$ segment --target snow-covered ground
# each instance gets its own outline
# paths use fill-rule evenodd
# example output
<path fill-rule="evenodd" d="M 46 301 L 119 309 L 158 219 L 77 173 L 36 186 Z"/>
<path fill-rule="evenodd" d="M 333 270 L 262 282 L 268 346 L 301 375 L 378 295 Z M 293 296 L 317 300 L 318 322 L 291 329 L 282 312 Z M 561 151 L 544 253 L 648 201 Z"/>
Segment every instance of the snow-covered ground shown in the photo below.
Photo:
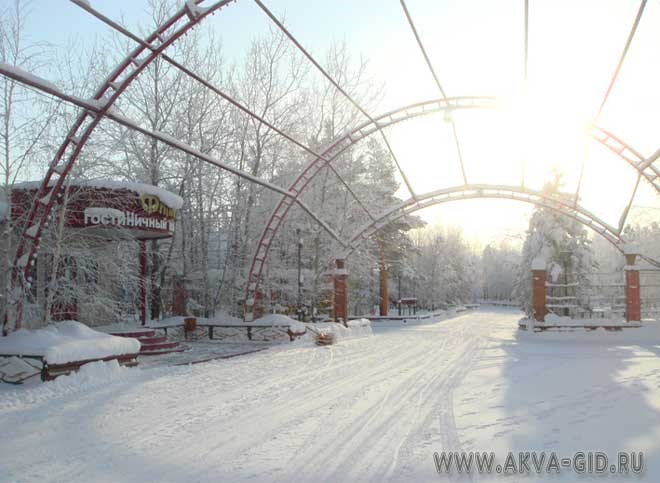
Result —
<path fill-rule="evenodd" d="M 442 481 L 434 466 L 433 453 L 454 450 L 494 452 L 502 464 L 508 451 L 556 451 L 559 458 L 577 451 L 603 451 L 614 459 L 618 451 L 645 451 L 646 473 L 633 481 L 660 482 L 660 338 L 655 327 L 647 331 L 650 336 L 627 340 L 625 333 L 595 334 L 583 333 L 572 342 L 571 333 L 535 334 L 517 330 L 518 312 L 485 309 L 442 321 L 410 324 L 374 324 L 374 337 L 347 339 L 334 346 L 318 347 L 300 342 L 237 358 L 193 366 L 144 369 L 96 368 L 34 388 L 0 391 L 0 481 L 229 481 Z M 582 477 L 564 469 L 554 481 L 573 479 L 582 481 L 619 480 L 624 477 Z M 474 480 L 530 481 L 530 477 L 473 475 Z M 93 380 L 97 372 L 102 382 Z"/>

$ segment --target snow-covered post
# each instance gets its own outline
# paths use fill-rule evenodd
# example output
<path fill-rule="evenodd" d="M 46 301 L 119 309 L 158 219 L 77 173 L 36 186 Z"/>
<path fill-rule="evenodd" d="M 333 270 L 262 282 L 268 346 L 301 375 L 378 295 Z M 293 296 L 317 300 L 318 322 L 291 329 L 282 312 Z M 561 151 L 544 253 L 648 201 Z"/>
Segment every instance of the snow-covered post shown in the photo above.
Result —
<path fill-rule="evenodd" d="M 544 322 L 546 313 L 546 296 L 545 292 L 546 276 L 546 263 L 544 259 L 540 257 L 538 257 L 533 260 L 531 265 L 532 275 L 532 301 L 533 319 L 538 322 Z"/>
<path fill-rule="evenodd" d="M 182 277 L 177 276 L 174 281 L 173 311 L 173 315 L 178 316 L 182 316 L 187 315 L 186 310 L 186 300 L 187 296 L 184 281 Z"/>
<path fill-rule="evenodd" d="M 387 316 L 388 314 L 389 303 L 388 288 L 388 274 L 387 267 L 385 263 L 385 257 L 384 246 L 382 240 L 379 240 L 380 261 L 379 268 L 380 292 L 380 308 L 379 312 L 380 316 Z"/>
<path fill-rule="evenodd" d="M 634 244 L 626 244 L 624 247 L 624 253 L 626 260 L 625 272 L 626 320 L 628 322 L 636 322 L 641 320 L 640 280 L 638 267 L 635 264 L 637 255 L 639 254 L 639 248 Z"/>
<path fill-rule="evenodd" d="M 140 297 L 139 304 L 141 325 L 146 325 L 147 303 L 147 248 L 145 240 L 139 240 L 139 263 L 140 267 L 139 284 Z"/>
<path fill-rule="evenodd" d="M 348 272 L 345 266 L 345 259 L 335 259 L 336 267 L 333 275 L 334 289 L 334 301 L 333 305 L 334 311 L 334 320 L 346 322 L 348 314 L 348 303 L 347 284 Z"/>

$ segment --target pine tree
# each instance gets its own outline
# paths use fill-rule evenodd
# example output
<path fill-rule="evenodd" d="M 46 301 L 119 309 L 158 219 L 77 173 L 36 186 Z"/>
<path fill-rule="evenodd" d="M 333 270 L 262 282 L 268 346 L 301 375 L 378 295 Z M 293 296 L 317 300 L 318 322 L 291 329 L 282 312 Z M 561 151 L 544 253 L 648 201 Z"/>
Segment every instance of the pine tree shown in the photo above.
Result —
<path fill-rule="evenodd" d="M 577 221 L 550 208 L 538 205 L 531 216 L 523 248 L 521 262 L 519 266 L 514 289 L 514 297 L 518 299 L 527 314 L 531 314 L 531 266 L 534 259 L 542 258 L 545 262 L 549 278 L 554 281 L 564 283 L 577 283 L 578 288 L 584 290 L 589 284 L 588 275 L 597 267 L 588 233 L 584 226 Z M 555 172 L 552 180 L 544 185 L 543 192 L 548 197 L 564 201 L 572 201 L 575 196 L 561 192 L 562 178 L 561 173 Z"/>

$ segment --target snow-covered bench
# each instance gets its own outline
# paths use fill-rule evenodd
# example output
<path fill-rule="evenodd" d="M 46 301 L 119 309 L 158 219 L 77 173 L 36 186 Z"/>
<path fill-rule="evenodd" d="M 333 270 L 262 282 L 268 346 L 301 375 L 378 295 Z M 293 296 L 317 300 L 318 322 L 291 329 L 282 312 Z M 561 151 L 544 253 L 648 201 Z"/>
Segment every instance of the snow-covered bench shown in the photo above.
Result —
<path fill-rule="evenodd" d="M 519 328 L 523 330 L 533 329 L 535 332 L 548 331 L 566 331 L 578 329 L 583 329 L 589 331 L 595 330 L 601 328 L 608 331 L 621 331 L 625 328 L 638 328 L 643 326 L 640 322 L 629 322 L 619 319 L 589 319 L 583 320 L 566 317 L 560 317 L 550 313 L 546 318 L 545 322 L 536 322 L 526 318 L 519 321 Z"/>
<path fill-rule="evenodd" d="M 302 336 L 306 333 L 306 328 L 304 324 L 282 315 L 271 314 L 250 323 L 230 321 L 232 322 L 227 322 L 211 319 L 201 318 L 196 318 L 195 327 L 207 328 L 209 340 L 214 340 L 214 329 L 227 329 L 246 330 L 247 339 L 252 341 L 255 332 L 259 330 L 271 329 L 287 335 L 290 341 Z M 185 317 L 173 317 L 162 321 L 152 323 L 148 325 L 149 328 L 163 330 L 167 337 L 168 329 L 184 327 Z"/>
<path fill-rule="evenodd" d="M 93 330 L 77 321 L 62 321 L 37 330 L 19 330 L 0 339 L 0 358 L 6 361 L 24 362 L 24 367 L 31 366 L 35 371 L 33 375 L 40 373 L 42 380 L 51 380 L 60 375 L 76 371 L 83 365 L 91 362 L 117 360 L 120 365 L 137 366 L 137 358 L 141 345 L 137 339 L 118 337 Z M 35 364 L 28 363 L 32 360 Z"/>

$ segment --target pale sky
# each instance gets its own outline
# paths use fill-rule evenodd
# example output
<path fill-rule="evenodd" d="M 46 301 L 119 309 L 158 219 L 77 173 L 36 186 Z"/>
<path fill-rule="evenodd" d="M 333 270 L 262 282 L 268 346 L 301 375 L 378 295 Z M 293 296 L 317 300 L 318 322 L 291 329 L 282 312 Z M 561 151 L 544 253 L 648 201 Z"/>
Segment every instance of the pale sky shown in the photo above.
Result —
<path fill-rule="evenodd" d="M 523 0 L 406 0 L 409 9 L 443 87 L 449 96 L 470 95 L 492 95 L 505 99 L 504 106 L 498 110 L 461 112 L 454 114 L 469 183 L 520 185 L 525 158 L 527 186 L 537 189 L 547 180 L 554 165 L 565 173 L 566 191 L 575 191 L 582 161 L 586 152 L 581 198 L 581 204 L 615 226 L 630 197 L 636 179 L 633 169 L 594 141 L 585 142 L 586 125 L 593 120 L 613 73 L 639 5 L 638 0 L 530 0 L 529 75 L 526 90 L 523 81 Z M 320 61 L 332 40 L 345 40 L 353 54 L 370 60 L 370 78 L 386 87 L 382 103 L 372 109 L 371 115 L 440 96 L 411 32 L 398 0 L 341 0 L 330 2 L 303 0 L 267 1 L 266 5 L 278 15 L 284 14 L 288 28 Z M 660 148 L 658 114 L 660 108 L 660 0 L 649 1 L 632 46 L 598 124 L 616 134 L 646 156 Z M 450 125 L 440 116 L 430 116 L 391 127 L 385 133 L 418 194 L 463 183 Z M 421 213 L 430 223 L 444 222 L 461 226 L 466 234 L 486 243 L 509 232 L 526 228 L 530 207 L 519 203 L 491 200 L 453 202 Z M 35 0 L 30 26 L 33 39 L 47 41 L 63 49 L 71 39 L 89 42 L 107 35 L 107 28 L 66 0 Z M 207 23 L 222 39 L 227 56 L 239 58 L 251 38 L 267 30 L 269 22 L 252 0 L 239 0 L 212 17 Z M 91 0 L 93 6 L 114 19 L 124 17 L 129 28 L 145 20 L 146 0 Z M 657 204 L 655 192 L 642 183 L 634 203 L 645 205 Z M 401 197 L 409 196 L 402 188 Z"/>

